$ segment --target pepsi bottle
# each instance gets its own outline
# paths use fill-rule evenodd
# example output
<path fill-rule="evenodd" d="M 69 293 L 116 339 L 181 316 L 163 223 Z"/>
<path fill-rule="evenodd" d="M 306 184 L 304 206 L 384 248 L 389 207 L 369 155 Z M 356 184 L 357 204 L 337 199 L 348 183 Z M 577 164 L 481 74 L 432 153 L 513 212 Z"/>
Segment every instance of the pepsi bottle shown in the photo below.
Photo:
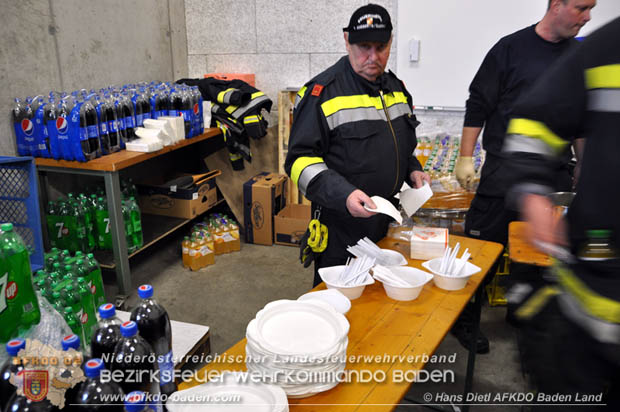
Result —
<path fill-rule="evenodd" d="M 6 404 L 5 408 L 5 412 L 56 412 L 60 410 L 47 399 L 44 399 L 40 401 L 36 402 L 30 400 L 23 396 L 20 396 L 15 393 Z"/>
<path fill-rule="evenodd" d="M 117 318 L 114 305 L 109 302 L 100 306 L 98 310 L 101 319 L 95 326 L 91 338 L 91 353 L 93 357 L 102 359 L 108 368 L 110 368 L 116 345 L 122 338 L 120 330 L 121 321 Z"/>
<path fill-rule="evenodd" d="M 127 321 L 120 326 L 121 333 L 122 337 L 115 347 L 111 368 L 112 371 L 121 371 L 124 378 L 121 387 L 126 394 L 136 390 L 141 390 L 148 393 L 153 397 L 158 397 L 160 392 L 158 383 L 156 378 L 156 365 L 154 361 L 155 356 L 152 348 L 147 341 L 138 334 L 138 328 L 136 323 L 132 321 Z"/>
<path fill-rule="evenodd" d="M 51 98 L 49 103 L 46 107 L 44 113 L 44 120 L 47 129 L 49 142 L 49 149 L 51 157 L 57 160 L 62 158 L 60 145 L 58 137 L 59 133 L 58 132 L 57 122 L 58 116 L 58 110 L 56 100 Z"/>
<path fill-rule="evenodd" d="M 74 154 L 71 146 L 70 129 L 70 124 L 69 120 L 71 116 L 71 111 L 74 107 L 73 98 L 66 98 L 61 101 L 57 108 L 57 116 L 55 120 L 55 129 L 52 129 L 48 126 L 48 130 L 54 130 L 57 136 L 58 143 L 60 150 L 60 155 L 62 159 L 70 161 L 77 160 Z"/>
<path fill-rule="evenodd" d="M 192 99 L 188 92 L 186 88 L 183 88 L 181 92 L 182 106 L 182 113 L 184 122 L 185 130 L 185 138 L 193 137 L 192 130 L 192 116 L 193 110 Z"/>
<path fill-rule="evenodd" d="M 0 406 L 4 406 L 16 391 L 16 387 L 9 381 L 12 374 L 16 376 L 24 368 L 20 360 L 16 358 L 20 350 L 25 348 L 25 340 L 20 338 L 11 340 L 6 344 L 6 348 L 9 358 L 0 369 Z"/>
<path fill-rule="evenodd" d="M 171 112 L 168 114 L 171 116 L 183 116 L 183 101 L 181 91 L 176 89 L 171 89 L 170 96 L 170 102 Z"/>
<path fill-rule="evenodd" d="M 106 100 L 104 104 L 107 116 L 108 127 L 109 137 L 109 149 L 108 153 L 112 153 L 120 150 L 120 142 L 121 140 L 119 126 L 118 113 L 113 101 Z"/>
<path fill-rule="evenodd" d="M 100 156 L 101 156 L 101 152 L 99 136 L 97 112 L 90 101 L 86 100 L 82 104 L 80 111 L 80 127 L 85 127 L 87 135 L 87 143 L 82 142 L 82 149 L 87 160 L 91 160 Z"/>
<path fill-rule="evenodd" d="M 71 399 L 68 410 L 72 412 L 93 412 L 100 411 L 123 412 L 123 401 L 124 394 L 120 386 L 115 382 L 108 380 L 103 383 L 100 374 L 105 368 L 104 363 L 101 359 L 93 358 L 86 362 L 84 369 L 87 380 L 79 385 L 74 397 Z"/>
<path fill-rule="evenodd" d="M 18 153 L 21 156 L 27 156 L 32 154 L 31 145 L 33 140 L 34 130 L 34 124 L 32 120 L 34 116 L 29 104 L 21 102 L 19 98 L 15 98 L 12 113 L 12 121 L 13 121 Z"/>
<path fill-rule="evenodd" d="M 135 117 L 135 127 L 143 127 L 143 122 L 144 118 L 143 113 L 143 108 L 144 108 L 140 94 L 134 91 L 133 90 L 134 95 L 130 98 L 133 104 L 133 108 Z"/>
<path fill-rule="evenodd" d="M 169 395 L 178 390 L 174 381 L 174 365 L 173 360 L 171 327 L 169 317 L 166 311 L 153 297 L 153 287 L 150 285 L 141 285 L 138 289 L 138 294 L 141 299 L 138 305 L 132 310 L 130 318 L 137 323 L 140 334 L 152 347 L 157 358 L 161 391 L 164 394 Z"/>
<path fill-rule="evenodd" d="M 71 334 L 64 337 L 61 342 L 62 350 L 66 352 L 73 348 L 76 351 L 80 352 L 80 348 L 81 344 L 80 338 L 75 334 Z M 79 389 L 79 384 L 77 384 L 72 387 L 67 389 L 65 393 L 65 405 L 72 403 L 73 399 L 75 399 L 77 393 Z M 79 359 L 73 358 L 72 361 L 77 361 L 82 365 L 84 360 L 81 352 L 79 355 Z M 71 369 L 66 369 L 60 373 L 64 374 L 71 374 Z"/>
<path fill-rule="evenodd" d="M 156 96 L 155 107 L 155 112 L 157 117 L 168 116 L 170 108 L 169 92 L 163 86 L 158 92 Z"/>
<path fill-rule="evenodd" d="M 124 403 L 126 412 L 153 412 L 154 410 L 147 404 L 146 395 L 143 391 L 133 391 L 127 395 Z"/>
<path fill-rule="evenodd" d="M 142 109 L 143 121 L 151 118 L 151 110 L 150 97 L 146 91 L 142 90 L 140 93 L 140 100 L 142 107 Z"/>
<path fill-rule="evenodd" d="M 34 147 L 33 156 L 47 158 L 51 157 L 49 143 L 49 137 L 46 123 L 44 120 L 46 106 L 47 104 L 42 96 L 36 96 L 32 103 L 32 109 L 34 116 Z"/>

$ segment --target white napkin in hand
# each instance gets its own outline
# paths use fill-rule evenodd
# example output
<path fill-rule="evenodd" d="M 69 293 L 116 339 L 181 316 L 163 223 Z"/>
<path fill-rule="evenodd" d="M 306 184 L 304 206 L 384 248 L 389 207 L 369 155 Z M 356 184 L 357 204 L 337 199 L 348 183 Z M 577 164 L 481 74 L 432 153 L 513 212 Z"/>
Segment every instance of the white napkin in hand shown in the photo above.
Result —
<path fill-rule="evenodd" d="M 402 224 L 402 217 L 400 213 L 394 206 L 391 202 L 386 199 L 379 196 L 372 196 L 371 198 L 377 207 L 376 209 L 372 209 L 366 205 L 364 205 L 364 208 L 369 211 L 373 212 L 386 214 L 394 219 L 400 224 Z"/>
<path fill-rule="evenodd" d="M 412 216 L 426 201 L 432 197 L 433 193 L 428 183 L 424 182 L 423 186 L 420 188 L 412 188 L 405 190 L 400 193 L 400 202 L 408 216 Z"/>

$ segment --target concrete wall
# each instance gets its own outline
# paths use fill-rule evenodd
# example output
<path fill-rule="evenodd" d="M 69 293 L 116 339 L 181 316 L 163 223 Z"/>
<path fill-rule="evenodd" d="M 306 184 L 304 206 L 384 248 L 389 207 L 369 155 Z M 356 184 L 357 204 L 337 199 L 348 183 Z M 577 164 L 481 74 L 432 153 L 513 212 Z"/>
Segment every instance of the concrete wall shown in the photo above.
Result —
<path fill-rule="evenodd" d="M 290 87 L 300 87 L 311 78 L 331 65 L 346 52 L 342 28 L 347 26 L 352 12 L 370 1 L 356 0 L 331 1 L 327 0 L 306 1 L 302 0 L 185 0 L 189 77 L 202 77 L 205 73 L 222 72 L 254 73 L 256 77 L 256 87 L 266 93 L 274 102 L 270 124 L 274 126 L 277 119 L 277 92 Z M 396 0 L 372 1 L 384 6 L 390 13 L 396 25 Z M 392 44 L 392 53 L 388 67 L 395 68 L 395 53 L 397 38 Z"/>
<path fill-rule="evenodd" d="M 187 76 L 187 51 L 184 4 L 184 0 L 102 0 L 9 0 L 3 2 L 0 25 L 0 114 L 0 155 L 12 155 L 16 153 L 10 114 L 13 98 L 47 94 L 50 90 L 67 91 L 82 88 L 98 88 L 112 84 L 157 80 L 170 81 Z"/>

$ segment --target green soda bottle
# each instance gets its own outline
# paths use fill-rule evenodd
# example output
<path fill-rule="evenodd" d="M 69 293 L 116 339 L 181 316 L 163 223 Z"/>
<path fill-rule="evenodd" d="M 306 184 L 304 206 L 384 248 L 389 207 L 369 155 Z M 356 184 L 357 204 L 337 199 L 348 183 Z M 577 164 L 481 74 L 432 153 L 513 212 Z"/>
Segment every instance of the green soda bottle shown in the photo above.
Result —
<path fill-rule="evenodd" d="M 85 223 L 86 229 L 86 242 L 87 246 L 85 250 L 90 251 L 94 250 L 96 246 L 94 223 L 93 215 L 91 210 L 91 206 L 88 200 L 85 195 L 81 194 L 79 197 L 79 201 L 80 207 L 82 211 Z"/>
<path fill-rule="evenodd" d="M 82 328 L 80 323 L 77 319 L 72 306 L 66 306 L 63 311 L 63 316 L 69 327 L 78 337 L 82 337 L 83 333 Z"/>
<path fill-rule="evenodd" d="M 121 208 L 123 219 L 125 231 L 127 247 L 129 255 L 136 250 L 135 245 L 133 245 L 133 226 L 131 220 L 130 211 L 126 204 L 124 200 L 121 203 Z"/>
<path fill-rule="evenodd" d="M 81 322 L 85 337 L 88 339 L 86 342 L 90 341 L 91 332 L 97 321 L 93 295 L 88 287 L 84 278 L 80 278 L 77 280 L 78 288 L 78 293 L 80 297 L 82 307 Z"/>
<path fill-rule="evenodd" d="M 51 290 L 46 283 L 45 279 L 39 279 L 35 284 L 35 288 L 41 295 L 43 297 L 49 301 L 47 302 L 51 302 Z"/>
<path fill-rule="evenodd" d="M 64 309 L 65 305 L 61 295 L 60 292 L 52 292 L 50 302 L 55 309 L 61 314 L 63 314 Z"/>
<path fill-rule="evenodd" d="M 107 204 L 102 196 L 97 199 L 96 213 L 96 218 L 95 222 L 97 230 L 98 236 L 98 244 L 100 249 L 112 249 L 112 242 L 110 230 L 110 224 L 109 213 L 107 208 Z"/>
<path fill-rule="evenodd" d="M 58 224 L 61 220 L 58 214 L 59 212 L 58 207 L 55 202 L 49 201 L 48 203 L 46 219 L 48 229 L 49 239 L 51 246 L 54 247 L 58 246 L 62 247 L 61 242 L 62 238 L 62 234 L 59 230 Z"/>
<path fill-rule="evenodd" d="M 85 265 L 87 275 L 86 277 L 88 285 L 91 289 L 91 291 L 95 296 L 95 307 L 99 307 L 101 305 L 105 303 L 105 295 L 102 278 L 102 273 L 100 267 L 93 254 L 89 253 L 84 263 Z"/>
<path fill-rule="evenodd" d="M 14 231 L 12 223 L 3 223 L 0 227 L 3 233 L 0 237 L 0 246 L 6 266 L 0 273 L 0 317 L 2 328 L 6 325 L 10 330 L 15 323 L 19 329 L 25 331 L 40 321 L 40 311 L 37 298 L 32 281 L 29 256 L 28 252 L 20 236 Z"/>
<path fill-rule="evenodd" d="M 143 244 L 143 238 L 141 222 L 141 212 L 138 203 L 133 195 L 129 201 L 129 205 L 131 220 L 133 227 L 133 243 L 137 249 L 142 248 Z"/>
<path fill-rule="evenodd" d="M 65 310 L 71 308 L 74 315 L 79 324 L 79 333 L 72 329 L 76 335 L 78 335 L 84 342 L 84 331 L 82 325 L 82 317 L 84 312 L 80 298 L 79 294 L 74 288 L 73 284 L 65 285 L 63 297 L 66 306 Z"/>
<path fill-rule="evenodd" d="M 0 326 L 0 343 L 8 342 L 12 338 L 17 335 L 18 320 L 7 304 L 6 291 L 9 280 L 9 263 L 2 247 L 0 247 Z M 0 240 L 2 240 L 4 233 L 0 232 Z"/>
<path fill-rule="evenodd" d="M 59 252 L 58 257 L 59 261 L 62 262 L 65 258 L 69 257 L 70 259 L 71 255 L 69 250 L 65 248 Z"/>
<path fill-rule="evenodd" d="M 69 200 L 60 202 L 58 210 L 59 219 L 60 221 L 56 225 L 57 235 L 59 238 L 58 246 L 63 248 L 63 250 L 76 250 L 76 226 L 77 222 L 73 214 L 73 209 Z"/>
<path fill-rule="evenodd" d="M 86 211 L 82 207 L 80 203 L 69 193 L 70 198 L 71 214 L 74 218 L 76 227 L 75 238 L 75 249 L 69 249 L 75 252 L 80 250 L 84 250 L 88 248 L 87 229 L 85 217 Z"/>

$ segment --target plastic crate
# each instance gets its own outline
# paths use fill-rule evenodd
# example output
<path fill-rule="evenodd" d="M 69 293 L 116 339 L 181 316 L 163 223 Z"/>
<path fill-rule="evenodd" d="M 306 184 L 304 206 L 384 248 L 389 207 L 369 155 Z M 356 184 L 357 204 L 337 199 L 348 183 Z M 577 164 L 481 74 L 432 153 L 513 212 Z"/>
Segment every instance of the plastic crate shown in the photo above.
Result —
<path fill-rule="evenodd" d="M 12 223 L 16 231 L 20 235 L 31 252 L 30 256 L 31 270 L 36 271 L 44 268 L 44 253 L 43 244 L 36 169 L 33 157 L 14 157 L 0 156 L 0 222 L 8 222 Z"/>

